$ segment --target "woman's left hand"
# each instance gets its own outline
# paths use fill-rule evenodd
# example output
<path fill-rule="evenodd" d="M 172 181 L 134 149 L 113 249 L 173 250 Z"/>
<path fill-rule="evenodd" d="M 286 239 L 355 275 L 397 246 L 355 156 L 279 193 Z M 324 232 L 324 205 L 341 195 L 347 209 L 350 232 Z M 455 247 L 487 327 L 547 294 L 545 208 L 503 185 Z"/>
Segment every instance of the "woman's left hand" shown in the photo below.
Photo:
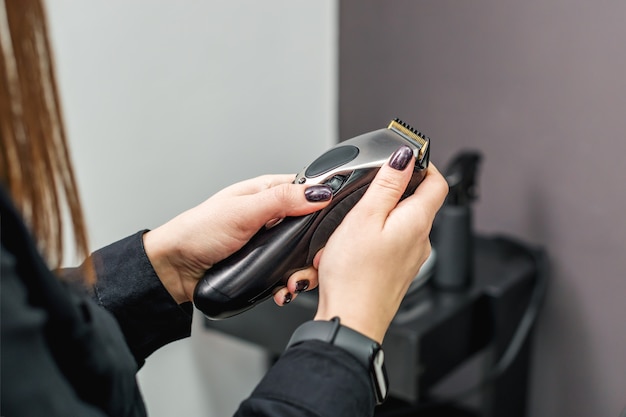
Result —
<path fill-rule="evenodd" d="M 329 186 L 311 186 L 292 184 L 294 175 L 266 175 L 235 184 L 220 191 L 199 205 L 183 213 L 161 226 L 144 234 L 145 250 L 157 274 L 174 299 L 179 303 L 192 300 L 195 287 L 198 281 L 210 267 L 237 251 L 261 228 L 288 216 L 302 216 L 324 208 L 332 196 Z M 313 267 L 297 272 L 289 278 L 287 286 L 278 290 L 274 295 L 275 302 L 280 305 L 290 301 L 297 293 L 317 286 L 317 272 Z"/>

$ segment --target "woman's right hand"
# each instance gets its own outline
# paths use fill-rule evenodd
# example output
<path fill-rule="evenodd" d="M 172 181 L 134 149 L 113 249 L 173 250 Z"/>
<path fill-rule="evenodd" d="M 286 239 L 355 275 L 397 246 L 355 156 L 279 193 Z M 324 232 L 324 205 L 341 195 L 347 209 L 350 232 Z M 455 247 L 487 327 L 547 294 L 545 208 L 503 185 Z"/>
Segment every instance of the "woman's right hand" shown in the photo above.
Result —
<path fill-rule="evenodd" d="M 336 316 L 340 317 L 341 323 L 381 343 L 388 328 L 410 284 L 429 255 L 431 250 L 429 235 L 435 215 L 443 203 L 448 191 L 448 183 L 431 163 L 424 179 L 413 195 L 399 202 L 413 172 L 414 160 L 411 148 L 403 147 L 395 152 L 381 169 L 363 197 L 347 215 L 314 260 L 314 267 L 318 270 L 319 286 L 319 304 L 315 320 L 329 320 Z"/>

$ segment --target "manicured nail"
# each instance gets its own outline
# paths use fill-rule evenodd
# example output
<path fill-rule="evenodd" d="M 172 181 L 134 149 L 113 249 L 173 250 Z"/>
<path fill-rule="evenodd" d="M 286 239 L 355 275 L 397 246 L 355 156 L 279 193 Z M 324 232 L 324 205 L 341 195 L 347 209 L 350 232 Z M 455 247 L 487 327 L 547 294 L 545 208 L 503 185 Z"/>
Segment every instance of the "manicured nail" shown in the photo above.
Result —
<path fill-rule="evenodd" d="M 300 293 L 307 290 L 310 284 L 309 280 L 302 280 L 296 282 L 296 293 Z"/>
<path fill-rule="evenodd" d="M 318 202 L 327 201 L 331 199 L 332 195 L 332 191 L 329 185 L 314 185 L 309 187 L 305 191 L 305 196 L 308 201 L 313 202 Z"/>
<path fill-rule="evenodd" d="M 284 297 L 283 301 L 283 305 L 288 304 L 292 301 L 292 295 L 291 293 L 287 293 Z"/>
<path fill-rule="evenodd" d="M 404 170 L 409 163 L 411 159 L 414 155 L 413 156 L 413 151 L 409 146 L 403 145 L 394 152 L 389 161 L 389 165 L 393 168 L 400 171 Z"/>

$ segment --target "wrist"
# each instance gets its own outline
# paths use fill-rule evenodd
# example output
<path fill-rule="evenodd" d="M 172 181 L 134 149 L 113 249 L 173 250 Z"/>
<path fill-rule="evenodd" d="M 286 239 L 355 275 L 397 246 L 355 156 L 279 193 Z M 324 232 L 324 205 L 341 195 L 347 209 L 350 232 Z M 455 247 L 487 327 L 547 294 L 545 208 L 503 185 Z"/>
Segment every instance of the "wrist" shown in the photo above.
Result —
<path fill-rule="evenodd" d="M 388 326 L 381 323 L 379 319 L 374 319 L 375 316 L 371 314 L 357 314 L 353 311 L 342 311 L 340 310 L 326 311 L 319 309 L 314 318 L 314 320 L 323 321 L 330 321 L 335 317 L 339 317 L 342 325 L 362 334 L 367 337 L 381 344 L 382 343 Z"/>
<path fill-rule="evenodd" d="M 178 270 L 170 261 L 170 256 L 173 251 L 162 244 L 163 240 L 159 239 L 159 232 L 156 228 L 155 230 L 149 231 L 143 235 L 143 243 L 145 252 L 157 276 L 165 288 L 175 301 L 179 304 L 190 301 L 184 289 Z"/>
<path fill-rule="evenodd" d="M 316 320 L 303 323 L 294 332 L 288 344 L 286 349 L 308 340 L 317 340 L 334 345 L 344 350 L 354 357 L 364 368 L 369 374 L 377 404 L 381 404 L 388 395 L 388 379 L 384 364 L 384 353 L 380 343 L 342 324 L 338 316 L 329 320 Z"/>

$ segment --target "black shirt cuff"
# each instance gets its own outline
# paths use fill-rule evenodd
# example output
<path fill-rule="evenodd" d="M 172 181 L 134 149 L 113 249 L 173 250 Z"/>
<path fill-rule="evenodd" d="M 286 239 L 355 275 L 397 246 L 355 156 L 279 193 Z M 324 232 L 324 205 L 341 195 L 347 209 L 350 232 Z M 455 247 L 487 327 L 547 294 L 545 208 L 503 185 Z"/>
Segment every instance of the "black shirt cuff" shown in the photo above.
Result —
<path fill-rule="evenodd" d="M 286 350 L 255 389 L 250 398 L 241 404 L 237 416 L 265 415 L 334 417 L 339 416 L 372 416 L 376 404 L 368 372 L 351 354 L 341 348 L 321 341 L 312 340 L 301 343 Z"/>
<path fill-rule="evenodd" d="M 96 269 L 97 279 L 93 295 L 98 304 L 110 311 L 116 318 L 137 361 L 141 365 L 148 356 L 159 348 L 173 341 L 187 337 L 191 334 L 191 326 L 193 310 L 191 302 L 178 305 L 162 284 L 151 264 L 144 250 L 143 239 L 144 230 L 94 252 L 92 258 Z"/>

